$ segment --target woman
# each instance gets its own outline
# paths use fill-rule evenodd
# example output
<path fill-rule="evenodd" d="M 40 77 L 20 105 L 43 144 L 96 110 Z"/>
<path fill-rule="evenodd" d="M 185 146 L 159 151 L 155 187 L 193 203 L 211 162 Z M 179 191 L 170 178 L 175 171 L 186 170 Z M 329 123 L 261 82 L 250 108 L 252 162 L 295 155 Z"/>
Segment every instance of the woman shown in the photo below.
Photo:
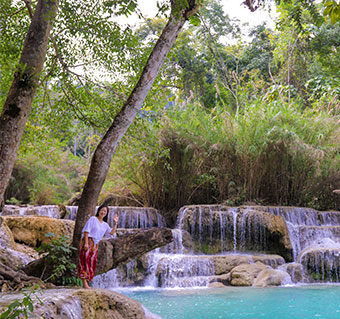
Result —
<path fill-rule="evenodd" d="M 94 276 L 96 268 L 98 251 L 98 244 L 101 239 L 105 236 L 109 235 L 113 235 L 116 231 L 119 218 L 116 213 L 113 219 L 115 224 L 112 229 L 107 222 L 108 206 L 103 205 L 98 208 L 96 215 L 89 218 L 82 231 L 82 237 L 80 243 L 79 259 L 78 270 L 78 274 L 79 278 L 83 280 L 83 287 L 86 289 L 90 289 L 88 282 L 91 282 Z"/>

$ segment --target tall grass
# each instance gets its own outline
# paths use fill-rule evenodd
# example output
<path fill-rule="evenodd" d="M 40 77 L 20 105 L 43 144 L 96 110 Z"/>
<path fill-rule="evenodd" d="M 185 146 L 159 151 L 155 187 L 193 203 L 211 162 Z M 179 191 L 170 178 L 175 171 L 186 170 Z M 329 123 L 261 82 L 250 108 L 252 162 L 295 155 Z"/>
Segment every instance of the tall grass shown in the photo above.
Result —
<path fill-rule="evenodd" d="M 259 101 L 242 109 L 238 116 L 230 114 L 220 106 L 208 111 L 198 104 L 188 106 L 184 109 L 172 108 L 166 111 L 160 120 L 145 124 L 138 138 L 130 136 L 116 157 L 113 166 L 113 175 L 119 175 L 120 179 L 113 188 L 124 187 L 144 204 L 167 210 L 175 209 L 188 204 L 224 202 L 233 206 L 249 202 L 256 202 L 265 204 L 311 206 L 321 209 L 340 209 L 340 198 L 331 191 L 336 188 L 340 188 L 340 139 L 339 118 L 330 116 L 325 112 L 308 109 L 303 110 L 296 106 L 280 103 L 276 101 L 269 103 Z"/>

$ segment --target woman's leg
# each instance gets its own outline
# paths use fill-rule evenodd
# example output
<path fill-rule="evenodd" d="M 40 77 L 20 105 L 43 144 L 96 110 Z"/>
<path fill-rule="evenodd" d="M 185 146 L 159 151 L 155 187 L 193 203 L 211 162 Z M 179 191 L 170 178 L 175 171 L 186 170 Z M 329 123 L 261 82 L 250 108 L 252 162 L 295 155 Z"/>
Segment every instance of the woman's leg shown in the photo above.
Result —
<path fill-rule="evenodd" d="M 94 276 L 96 267 L 98 250 L 98 245 L 94 244 L 92 238 L 89 238 L 89 246 L 88 250 L 85 251 L 83 248 L 83 240 L 81 240 L 80 247 L 79 256 L 78 275 L 80 279 L 82 279 L 84 289 L 90 289 L 88 282 L 91 282 Z"/>
<path fill-rule="evenodd" d="M 82 279 L 83 284 L 83 288 L 87 289 L 91 289 L 91 288 L 88 284 L 86 279 Z"/>

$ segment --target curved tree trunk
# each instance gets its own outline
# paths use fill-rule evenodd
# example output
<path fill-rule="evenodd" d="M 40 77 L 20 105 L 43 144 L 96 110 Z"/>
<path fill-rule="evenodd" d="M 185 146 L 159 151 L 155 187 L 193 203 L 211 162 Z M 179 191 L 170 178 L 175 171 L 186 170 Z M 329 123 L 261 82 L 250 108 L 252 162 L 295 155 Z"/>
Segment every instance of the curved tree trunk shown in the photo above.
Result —
<path fill-rule="evenodd" d="M 3 108 L 0 118 L 0 212 L 4 204 L 4 194 L 6 189 L 12 172 L 18 149 L 27 119 L 30 113 L 31 107 L 45 59 L 50 31 L 57 11 L 57 0 L 39 0 L 30 26 L 26 36 L 18 68 L 14 75 L 14 79 Z"/>
<path fill-rule="evenodd" d="M 121 139 L 133 121 L 141 107 L 164 61 L 175 41 L 188 16 L 194 13 L 197 7 L 195 0 L 188 1 L 189 7 L 183 10 L 178 9 L 183 7 L 184 0 L 172 0 L 172 12 L 169 20 L 151 53 L 145 66 L 138 82 L 121 110 L 115 118 L 111 126 L 97 147 L 93 156 L 87 179 L 82 194 L 79 204 L 73 239 L 73 246 L 78 248 L 82 229 L 88 219 L 94 212 L 98 198 L 107 174 L 111 161 L 113 155 Z"/>
<path fill-rule="evenodd" d="M 120 264 L 125 263 L 131 259 L 135 259 L 150 251 L 163 246 L 173 241 L 173 237 L 172 230 L 167 228 L 153 228 L 149 229 L 139 229 L 112 239 L 105 239 L 99 242 L 98 260 L 96 272 L 96 275 L 103 273 L 115 268 Z M 40 277 L 43 273 L 43 279 L 49 278 L 53 273 L 51 265 L 46 265 L 44 257 L 27 264 L 22 269 L 26 275 Z"/>

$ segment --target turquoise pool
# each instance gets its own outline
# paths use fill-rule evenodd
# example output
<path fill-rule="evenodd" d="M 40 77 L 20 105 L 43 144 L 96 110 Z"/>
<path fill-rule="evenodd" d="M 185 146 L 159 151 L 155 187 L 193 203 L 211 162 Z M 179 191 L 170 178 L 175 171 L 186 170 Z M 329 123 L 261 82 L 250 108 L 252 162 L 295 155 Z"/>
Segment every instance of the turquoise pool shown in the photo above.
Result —
<path fill-rule="evenodd" d="M 134 291 L 121 291 L 126 295 L 141 302 L 147 309 L 165 319 L 215 319 L 220 318 L 227 319 L 231 318 L 272 319 L 309 319 L 313 318 L 328 319 L 340 319 L 340 286 L 301 286 L 299 287 L 257 288 L 232 287 L 216 289 L 178 290 Z"/>

